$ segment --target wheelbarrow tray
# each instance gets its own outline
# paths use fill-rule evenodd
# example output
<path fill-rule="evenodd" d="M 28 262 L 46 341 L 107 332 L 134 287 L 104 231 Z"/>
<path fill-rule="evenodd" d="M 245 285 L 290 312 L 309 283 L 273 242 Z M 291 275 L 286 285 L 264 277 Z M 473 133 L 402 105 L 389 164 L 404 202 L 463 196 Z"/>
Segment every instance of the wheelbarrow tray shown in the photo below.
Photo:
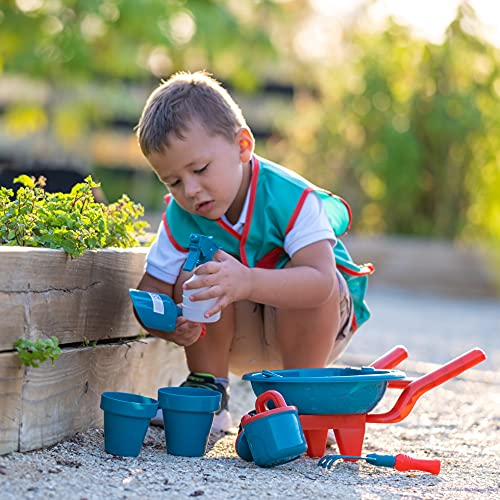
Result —
<path fill-rule="evenodd" d="M 270 376 L 261 372 L 256 372 L 245 374 L 242 379 L 250 381 L 256 397 L 268 390 L 275 390 L 281 393 L 287 403 L 297 407 L 299 414 L 317 415 L 360 414 L 365 414 L 371 411 L 382 398 L 390 381 L 405 379 L 405 373 L 398 370 L 376 369 L 372 367 L 361 368 L 315 368 L 284 370 L 277 370 L 273 372 L 276 376 Z"/>

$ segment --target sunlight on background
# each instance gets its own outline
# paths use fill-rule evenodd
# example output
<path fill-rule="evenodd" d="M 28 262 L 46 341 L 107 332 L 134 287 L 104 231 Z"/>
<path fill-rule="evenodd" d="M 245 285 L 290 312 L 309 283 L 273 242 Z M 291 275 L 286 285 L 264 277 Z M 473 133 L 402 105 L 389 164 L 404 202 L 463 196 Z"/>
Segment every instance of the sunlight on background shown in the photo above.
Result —
<path fill-rule="evenodd" d="M 135 1 L 13 0 L 0 6 L 0 159 L 20 166 L 39 164 L 94 171 L 107 187 L 110 200 L 127 191 L 153 211 L 162 208 L 162 190 L 141 154 L 133 130 L 150 89 L 174 71 L 206 68 L 232 89 L 256 135 L 260 152 L 334 191 L 340 186 L 358 215 L 355 230 L 373 233 L 408 234 L 454 239 L 479 238 L 500 241 L 500 64 L 500 2 L 491 0 L 229 0 L 214 2 L 194 0 L 161 0 Z"/>
<path fill-rule="evenodd" d="M 445 30 L 455 16 L 460 0 L 421 0 L 417 1 L 405 0 L 379 0 L 370 7 L 369 12 L 371 20 L 377 25 L 383 23 L 388 16 L 393 16 L 397 22 L 410 26 L 416 35 L 423 37 L 435 43 L 439 43 L 443 41 Z M 475 10 L 483 26 L 481 35 L 495 45 L 500 46 L 500 3 L 490 0 L 471 0 L 470 4 Z M 363 0 L 309 0 L 318 15 L 318 20 L 322 19 L 326 22 L 331 22 L 332 18 L 352 19 L 358 9 L 367 3 Z M 321 35 L 316 34 L 317 40 Z"/>

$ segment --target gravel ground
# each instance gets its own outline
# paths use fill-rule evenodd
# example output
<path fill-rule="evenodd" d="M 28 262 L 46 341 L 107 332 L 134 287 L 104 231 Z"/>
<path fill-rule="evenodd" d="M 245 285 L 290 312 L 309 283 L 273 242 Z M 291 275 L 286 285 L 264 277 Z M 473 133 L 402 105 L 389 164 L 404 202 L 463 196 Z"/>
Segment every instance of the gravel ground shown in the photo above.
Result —
<path fill-rule="evenodd" d="M 200 496 L 207 498 L 252 498 L 259 497 L 377 499 L 405 498 L 424 499 L 456 498 L 461 499 L 500 498 L 500 385 L 498 367 L 500 356 L 498 329 L 500 325 L 500 309 L 498 301 L 450 299 L 400 291 L 379 289 L 370 296 L 375 313 L 372 320 L 356 336 L 344 358 L 347 363 L 360 365 L 367 364 L 393 346 L 402 343 L 410 350 L 410 359 L 440 364 L 477 345 L 486 350 L 489 360 L 463 376 L 431 391 L 420 399 L 411 414 L 400 424 L 368 424 L 363 452 L 404 453 L 418 457 L 439 458 L 442 463 L 441 474 L 437 476 L 417 472 L 405 473 L 361 463 L 340 463 L 330 472 L 316 466 L 317 460 L 304 457 L 291 463 L 269 469 L 262 469 L 239 459 L 234 450 L 235 434 L 211 435 L 208 453 L 202 458 L 181 458 L 166 454 L 163 430 L 156 428 L 149 429 L 139 458 L 120 458 L 109 455 L 103 451 L 103 431 L 97 428 L 78 435 L 49 449 L 26 453 L 14 453 L 0 458 L 0 498 L 4 500 L 26 498 L 101 499 L 152 497 L 186 498 Z M 246 382 L 233 379 L 231 409 L 235 423 L 254 405 L 254 397 Z M 391 407 L 399 391 L 389 390 L 376 411 L 384 411 Z M 412 370 L 428 372 L 429 365 L 405 363 L 401 367 L 413 376 Z M 327 452 L 338 453 L 335 446 Z"/>
<path fill-rule="evenodd" d="M 286 497 L 291 498 L 410 498 L 421 499 L 458 498 L 462 499 L 499 498 L 500 448 L 498 434 L 500 418 L 499 385 L 457 380 L 433 390 L 419 401 L 410 416 L 401 423 L 391 425 L 369 424 L 364 444 L 364 452 L 404 453 L 423 458 L 439 458 L 442 463 L 441 475 L 437 476 L 416 472 L 403 473 L 362 463 L 340 463 L 330 472 L 316 466 L 317 460 L 303 457 L 294 462 L 270 469 L 263 469 L 239 459 L 234 450 L 235 434 L 211 435 L 207 456 L 200 458 L 186 458 L 171 456 L 166 453 L 163 430 L 151 427 L 148 431 L 141 455 L 137 458 L 122 458 L 109 455 L 103 451 L 103 431 L 97 428 L 78 435 L 47 450 L 25 453 L 15 453 L 0 458 L 0 489 L 2 499 L 37 498 L 94 499 L 107 498 L 136 498 L 144 496 L 182 498 L 201 496 L 212 498 Z M 233 412 L 237 417 L 252 407 L 253 397 L 246 383 L 239 381 L 233 384 Z M 388 409 L 399 391 L 389 391 L 380 405 L 380 410 Z M 327 450 L 335 454 L 336 447 Z"/>

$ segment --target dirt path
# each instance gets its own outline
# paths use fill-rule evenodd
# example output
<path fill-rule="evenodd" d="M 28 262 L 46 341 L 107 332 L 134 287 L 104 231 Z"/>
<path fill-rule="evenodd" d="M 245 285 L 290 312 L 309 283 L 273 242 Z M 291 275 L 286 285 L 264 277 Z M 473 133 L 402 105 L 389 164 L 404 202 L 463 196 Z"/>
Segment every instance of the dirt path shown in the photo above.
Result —
<path fill-rule="evenodd" d="M 238 459 L 234 451 L 234 435 L 212 436 L 210 450 L 204 458 L 180 458 L 166 454 L 163 433 L 159 428 L 149 428 L 142 454 L 137 458 L 115 458 L 102 451 L 103 435 L 101 430 L 92 430 L 46 450 L 0 457 L 0 488 L 2 499 L 37 498 L 94 499 L 107 498 L 136 498 L 148 495 L 158 498 L 187 498 L 197 496 L 208 498 L 366 498 L 465 499 L 498 498 L 500 463 L 499 425 L 500 415 L 499 386 L 477 382 L 455 381 L 424 396 L 409 417 L 399 424 L 384 425 L 372 424 L 368 427 L 363 452 L 399 453 L 403 452 L 421 457 L 433 457 L 442 460 L 442 473 L 438 476 L 421 473 L 403 473 L 362 463 L 356 464 L 340 463 L 332 472 L 325 471 L 316 465 L 317 460 L 305 458 L 271 469 L 262 469 Z M 238 400 L 240 413 L 249 409 L 254 399 L 243 382 L 234 385 L 233 398 Z M 380 410 L 388 408 L 398 391 L 384 398 Z"/>
<path fill-rule="evenodd" d="M 477 345 L 485 349 L 489 357 L 488 362 L 461 379 L 453 381 L 431 391 L 420 399 L 411 414 L 401 423 L 388 425 L 370 424 L 367 429 L 363 452 L 404 453 L 419 457 L 439 458 L 443 464 L 439 477 L 421 473 L 403 473 L 362 463 L 339 463 L 333 471 L 325 471 L 316 465 L 317 461 L 304 457 L 294 462 L 270 469 L 262 469 L 239 459 L 234 451 L 235 434 L 212 436 L 208 453 L 202 458 L 180 458 L 166 454 L 163 432 L 155 427 L 149 429 L 141 455 L 137 458 L 116 458 L 103 452 L 103 430 L 91 430 L 46 450 L 0 457 L 0 497 L 4 500 L 24 498 L 102 499 L 137 498 L 149 495 L 155 498 L 188 498 L 198 496 L 206 498 L 303 498 L 382 499 L 401 498 L 424 499 L 472 499 L 500 497 L 500 381 L 496 371 L 500 354 L 498 332 L 500 313 L 498 302 L 448 299 L 382 290 L 372 294 L 371 305 L 376 313 L 370 323 L 360 331 L 345 356 L 347 363 L 367 364 L 396 344 L 405 344 L 410 352 L 410 359 L 441 364 Z M 233 379 L 231 409 L 236 423 L 254 405 L 254 397 L 246 382 Z M 398 391 L 389 390 L 376 412 L 387 410 L 398 396 Z M 419 365 L 408 363 L 404 370 L 419 369 Z"/>

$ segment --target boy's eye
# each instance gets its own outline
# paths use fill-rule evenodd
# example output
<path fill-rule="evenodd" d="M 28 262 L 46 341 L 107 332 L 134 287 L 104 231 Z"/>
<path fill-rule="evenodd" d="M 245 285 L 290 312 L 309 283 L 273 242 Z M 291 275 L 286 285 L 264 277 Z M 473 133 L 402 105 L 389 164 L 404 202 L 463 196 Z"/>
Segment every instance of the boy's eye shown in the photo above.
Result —
<path fill-rule="evenodd" d="M 175 187 L 179 185 L 180 184 L 180 180 L 176 180 L 176 181 L 169 183 L 167 183 L 167 186 L 170 187 Z"/>
<path fill-rule="evenodd" d="M 196 170 L 193 171 L 197 174 L 203 173 L 206 169 L 207 169 L 208 165 L 207 163 L 205 166 L 200 169 Z"/>

